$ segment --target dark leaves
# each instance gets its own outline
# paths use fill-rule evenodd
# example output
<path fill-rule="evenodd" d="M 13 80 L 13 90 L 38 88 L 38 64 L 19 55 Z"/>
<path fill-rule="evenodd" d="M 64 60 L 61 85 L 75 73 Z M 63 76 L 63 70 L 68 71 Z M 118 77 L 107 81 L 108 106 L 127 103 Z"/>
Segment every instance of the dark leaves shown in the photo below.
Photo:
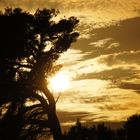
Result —
<path fill-rule="evenodd" d="M 1 112 L 0 121 L 0 134 L 2 139 L 36 139 L 43 136 L 50 135 L 50 129 L 53 134 L 55 139 L 60 138 L 61 136 L 61 132 L 58 120 L 56 116 L 55 107 L 55 101 L 51 92 L 47 88 L 46 81 L 49 72 L 54 73 L 54 71 L 61 67 L 53 67 L 54 62 L 59 58 L 60 54 L 69 49 L 71 43 L 75 41 L 79 34 L 73 30 L 78 25 L 78 21 L 75 17 L 71 17 L 67 19 L 61 19 L 57 24 L 53 19 L 59 12 L 53 9 L 38 9 L 35 14 L 31 14 L 23 11 L 19 8 L 12 9 L 10 8 L 6 8 L 4 13 L 0 12 L 0 78 L 0 114 Z M 49 48 L 46 50 L 47 46 Z"/>

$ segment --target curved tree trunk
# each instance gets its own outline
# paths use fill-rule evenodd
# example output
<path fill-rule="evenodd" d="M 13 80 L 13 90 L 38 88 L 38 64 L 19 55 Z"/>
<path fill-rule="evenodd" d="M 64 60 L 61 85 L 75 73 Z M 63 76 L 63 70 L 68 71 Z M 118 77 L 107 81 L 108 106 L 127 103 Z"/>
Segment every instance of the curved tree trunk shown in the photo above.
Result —
<path fill-rule="evenodd" d="M 38 77 L 35 79 L 38 79 L 39 83 L 36 84 L 41 86 L 38 87 L 40 91 L 42 91 L 48 100 L 49 105 L 48 106 L 48 118 L 49 124 L 54 140 L 60 140 L 64 139 L 62 137 L 62 133 L 59 121 L 56 114 L 56 104 L 54 98 L 52 94 L 49 90 L 46 85 L 45 74 L 44 74 L 46 61 L 44 61 L 44 59 L 47 60 L 48 58 L 48 57 L 47 55 L 45 59 L 45 57 L 38 59 L 38 62 L 37 60 L 35 67 L 34 65 L 34 70 L 32 72 L 30 76 L 32 77 L 30 78 L 29 76 L 29 80 L 34 78 L 31 78 L 35 76 Z M 50 67 L 49 65 L 48 67 Z M 39 72 L 39 76 L 38 74 Z"/>
<path fill-rule="evenodd" d="M 48 114 L 48 119 L 50 126 L 51 131 L 53 135 L 54 140 L 60 140 L 64 139 L 62 137 L 62 133 L 58 118 L 57 119 L 56 110 L 56 104 L 54 98 L 52 94 L 46 86 L 44 86 L 43 89 L 43 91 L 47 98 L 49 103 Z"/>

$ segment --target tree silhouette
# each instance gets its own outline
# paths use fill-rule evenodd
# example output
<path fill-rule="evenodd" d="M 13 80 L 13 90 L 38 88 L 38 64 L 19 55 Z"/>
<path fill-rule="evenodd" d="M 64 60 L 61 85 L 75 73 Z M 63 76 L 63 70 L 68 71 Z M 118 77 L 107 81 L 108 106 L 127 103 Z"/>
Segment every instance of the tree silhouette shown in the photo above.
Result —
<path fill-rule="evenodd" d="M 140 138 L 140 115 L 136 114 L 134 115 L 129 117 L 125 123 L 124 124 L 122 128 L 115 129 L 111 129 L 111 127 L 107 126 L 106 127 L 104 123 L 100 123 L 96 125 L 94 123 L 92 127 L 86 127 L 82 125 L 78 120 L 75 125 L 71 127 L 67 133 L 65 133 L 65 139 L 68 140 L 139 140 Z"/>
<path fill-rule="evenodd" d="M 60 19 L 57 23 L 53 19 L 59 12 L 53 9 L 48 10 L 48 9 L 37 10 L 34 15 L 23 11 L 19 8 L 12 9 L 7 7 L 4 12 L 0 12 L 0 68 L 0 133 L 1 139 L 6 140 L 12 139 L 16 140 L 16 139 L 20 140 L 40 139 L 43 137 L 48 137 L 52 133 L 54 140 L 62 140 L 62 135 L 60 125 L 58 119 L 56 115 L 56 106 L 54 98 L 52 94 L 49 90 L 47 86 L 47 78 L 54 66 L 54 62 L 59 58 L 61 53 L 65 52 L 70 47 L 71 43 L 75 41 L 79 34 L 74 30 L 78 23 L 78 21 L 75 17 L 71 17 L 67 19 Z"/>
<path fill-rule="evenodd" d="M 127 140 L 135 140 L 133 139 L 138 140 L 140 139 L 140 115 L 136 114 L 132 116 L 127 119 L 127 121 L 124 126 L 125 130 L 126 130 Z"/>

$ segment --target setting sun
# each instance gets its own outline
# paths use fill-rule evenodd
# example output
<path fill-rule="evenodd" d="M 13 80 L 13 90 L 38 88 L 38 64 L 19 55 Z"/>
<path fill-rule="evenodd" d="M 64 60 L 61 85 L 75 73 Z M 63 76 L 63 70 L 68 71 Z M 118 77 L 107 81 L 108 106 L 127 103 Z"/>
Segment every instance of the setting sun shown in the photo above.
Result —
<path fill-rule="evenodd" d="M 61 92 L 65 90 L 69 87 L 70 82 L 70 78 L 67 73 L 62 71 L 62 72 L 57 73 L 54 77 L 51 78 L 49 84 L 50 82 L 50 86 L 53 92 Z"/>

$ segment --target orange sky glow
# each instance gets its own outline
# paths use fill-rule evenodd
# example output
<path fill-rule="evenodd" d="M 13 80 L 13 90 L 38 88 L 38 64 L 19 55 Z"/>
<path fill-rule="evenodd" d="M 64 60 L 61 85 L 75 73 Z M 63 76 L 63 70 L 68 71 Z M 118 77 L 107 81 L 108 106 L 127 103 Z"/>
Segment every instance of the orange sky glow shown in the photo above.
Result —
<path fill-rule="evenodd" d="M 129 116 L 136 113 L 140 113 L 140 58 L 139 60 L 140 52 L 140 0 L 87 0 L 65 0 L 4 0 L 0 0 L 0 7 L 2 11 L 6 6 L 15 7 L 20 7 L 28 11 L 33 12 L 38 8 L 55 8 L 61 11 L 59 17 L 68 16 L 76 16 L 80 21 L 79 25 L 76 29 L 80 32 L 80 36 L 77 42 L 73 43 L 71 49 L 61 55 L 61 58 L 55 63 L 64 65 L 61 71 L 65 71 L 67 76 L 62 77 L 65 78 L 70 79 L 69 84 L 65 90 L 62 89 L 62 93 L 57 104 L 57 109 L 59 118 L 62 125 L 70 125 L 77 120 L 78 117 L 82 122 L 95 121 L 123 121 Z M 58 93 L 54 94 L 57 99 Z"/>

